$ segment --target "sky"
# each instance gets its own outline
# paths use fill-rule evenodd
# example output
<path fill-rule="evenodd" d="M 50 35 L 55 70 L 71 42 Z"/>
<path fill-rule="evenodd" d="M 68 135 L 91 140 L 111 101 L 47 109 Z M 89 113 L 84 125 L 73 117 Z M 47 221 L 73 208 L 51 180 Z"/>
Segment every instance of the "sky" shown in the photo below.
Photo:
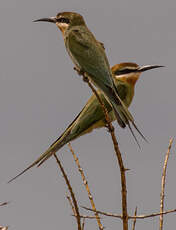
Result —
<path fill-rule="evenodd" d="M 99 41 L 103 42 L 111 66 L 121 62 L 135 62 L 140 65 L 156 64 L 165 66 L 165 68 L 148 71 L 142 74 L 136 86 L 135 96 L 129 111 L 134 115 L 137 125 L 150 142 L 148 144 L 138 136 L 142 149 L 139 149 L 128 129 L 123 130 L 114 122 L 115 130 L 125 166 L 131 170 L 127 172 L 128 206 L 128 212 L 132 215 L 137 205 L 139 214 L 146 214 L 159 211 L 160 199 L 161 176 L 164 159 L 170 137 L 175 137 L 176 131 L 175 119 L 176 115 L 176 95 L 175 91 L 176 79 L 175 61 L 176 57 L 176 39 L 175 20 L 176 2 L 172 0 L 135 0 L 101 1 L 69 0 L 51 1 L 33 0 L 29 1 L 15 0 L 11 1 L 1 0 L 0 7 L 0 26 L 1 30 L 0 43 L 0 163 L 0 202 L 11 201 L 7 207 L 0 207 L 0 225 L 8 226 L 12 229 L 24 230 L 35 229 L 77 229 L 76 223 L 66 197 L 67 189 L 63 178 L 57 166 L 54 158 L 49 159 L 41 168 L 34 168 L 9 185 L 7 181 L 13 177 L 36 159 L 65 129 L 80 111 L 90 96 L 91 91 L 73 69 L 73 64 L 66 52 L 61 32 L 57 28 L 54 24 L 46 23 L 33 23 L 32 21 L 39 18 L 54 16 L 59 12 L 66 11 L 74 11 L 83 15 L 88 27 Z M 98 210 L 121 214 L 121 198 L 120 175 L 110 136 L 106 129 L 99 129 L 72 142 L 72 146 L 78 156 L 87 178 Z M 71 182 L 80 206 L 91 207 L 85 190 L 69 149 L 66 145 L 58 153 Z M 165 201 L 165 209 L 176 209 L 175 195 L 176 191 L 175 176 L 176 172 L 175 139 L 168 164 Z M 159 228 L 159 217 L 155 218 L 137 221 L 136 229 L 151 230 Z M 102 222 L 106 229 L 122 229 L 121 220 L 104 217 Z M 176 219 L 174 214 L 170 214 L 164 217 L 164 229 L 172 229 Z M 87 219 L 85 229 L 98 229 L 96 221 Z M 88 213 L 81 209 L 84 214 Z"/>

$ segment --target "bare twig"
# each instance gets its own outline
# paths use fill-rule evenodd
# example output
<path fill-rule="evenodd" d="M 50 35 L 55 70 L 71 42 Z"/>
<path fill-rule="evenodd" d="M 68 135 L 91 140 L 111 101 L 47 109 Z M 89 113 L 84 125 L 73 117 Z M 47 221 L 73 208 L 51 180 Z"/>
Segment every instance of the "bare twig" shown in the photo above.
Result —
<path fill-rule="evenodd" d="M 87 181 L 82 168 L 80 165 L 79 160 L 74 151 L 70 143 L 69 142 L 68 146 L 73 156 L 77 166 L 82 178 L 83 182 L 84 185 L 88 194 L 88 195 L 92 208 L 95 212 L 95 214 L 97 222 L 98 225 L 100 230 L 104 229 L 103 228 L 103 224 L 102 226 L 99 215 L 96 213 L 96 209 L 92 194 L 91 193 L 88 185 L 88 181 Z"/>
<path fill-rule="evenodd" d="M 60 161 L 54 152 L 54 156 L 56 160 L 56 161 L 59 166 L 64 178 L 66 183 L 71 196 L 73 201 L 75 212 L 76 212 L 76 216 L 75 216 L 77 221 L 78 229 L 79 230 L 81 230 L 81 222 L 79 210 L 76 198 L 75 197 L 74 193 L 68 178 Z"/>
<path fill-rule="evenodd" d="M 136 222 L 136 218 L 135 219 L 134 217 L 132 228 L 132 230 L 135 230 Z M 137 213 L 137 208 L 136 206 L 134 216 L 136 217 Z"/>
<path fill-rule="evenodd" d="M 122 215 L 115 214 L 107 212 L 103 212 L 103 211 L 96 210 L 96 212 L 100 214 L 105 216 L 118 218 L 123 219 Z M 87 210 L 90 211 L 95 212 L 93 209 L 82 206 L 81 205 L 82 208 Z"/>
<path fill-rule="evenodd" d="M 154 213 L 146 215 L 130 216 L 128 216 L 128 219 L 141 219 L 150 218 L 161 215 L 161 214 L 165 215 L 167 214 L 176 212 L 176 209 L 172 209 L 172 210 L 165 211 L 161 213 L 161 212 L 158 213 Z M 100 214 L 105 216 L 117 218 L 122 219 L 122 215 L 115 214 L 107 212 L 103 212 L 103 211 L 96 210 L 96 212 Z M 94 212 L 95 211 L 90 208 L 86 208 L 88 207 L 80 206 L 83 208 L 90 211 Z"/>
<path fill-rule="evenodd" d="M 128 230 L 128 221 L 127 204 L 127 197 L 126 180 L 125 171 L 126 171 L 125 167 L 124 167 L 122 158 L 121 153 L 119 149 L 117 140 L 114 132 L 114 128 L 109 117 L 108 112 L 100 97 L 97 92 L 93 86 L 90 82 L 88 76 L 87 77 L 86 73 L 81 73 L 80 71 L 80 73 L 83 77 L 83 79 L 88 85 L 96 96 L 102 108 L 105 115 L 105 119 L 107 124 L 107 127 L 109 131 L 110 132 L 114 147 L 115 152 L 117 157 L 121 175 L 122 197 L 122 214 L 123 226 L 123 230 Z"/>
<path fill-rule="evenodd" d="M 77 215 L 73 204 L 71 199 L 69 195 L 66 196 L 68 200 L 70 205 L 73 212 L 73 216 L 76 217 Z M 90 216 L 84 215 L 80 215 L 80 218 L 87 219 L 96 219 L 96 216 Z"/>
<path fill-rule="evenodd" d="M 167 214 L 176 212 L 176 209 L 171 210 L 165 211 L 161 213 L 162 212 L 156 213 L 155 213 L 147 215 L 132 216 L 129 216 L 129 219 L 136 219 L 134 218 L 139 219 L 152 218 L 152 217 L 159 216 L 162 214 L 162 215 L 166 215 Z"/>
<path fill-rule="evenodd" d="M 80 218 L 83 219 L 91 219 L 95 220 L 97 218 L 94 216 L 84 215 L 80 215 Z M 75 217 L 77 216 L 73 215 L 71 215 Z"/>
<path fill-rule="evenodd" d="M 162 213 L 164 209 L 164 199 L 165 189 L 166 173 L 167 165 L 170 152 L 171 147 L 173 142 L 173 138 L 171 138 L 169 142 L 169 144 L 168 149 L 166 154 L 164 163 L 162 176 L 161 189 L 160 200 L 161 198 L 160 203 L 160 213 Z M 161 214 L 160 217 L 160 230 L 164 229 L 163 228 L 163 214 Z"/>
<path fill-rule="evenodd" d="M 77 214 L 76 213 L 75 208 L 69 195 L 66 195 L 66 197 L 68 200 L 70 205 L 73 212 L 73 215 L 76 217 Z"/>

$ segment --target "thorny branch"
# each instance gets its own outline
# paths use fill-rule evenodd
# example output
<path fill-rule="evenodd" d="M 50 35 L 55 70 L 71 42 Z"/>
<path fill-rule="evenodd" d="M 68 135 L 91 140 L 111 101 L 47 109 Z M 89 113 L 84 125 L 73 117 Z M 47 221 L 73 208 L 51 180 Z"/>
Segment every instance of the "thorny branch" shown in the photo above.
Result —
<path fill-rule="evenodd" d="M 165 215 L 167 214 L 176 212 L 176 209 L 172 209 L 172 210 L 165 211 L 161 213 L 162 212 L 156 213 L 155 213 L 144 215 L 132 216 L 128 216 L 128 219 L 140 219 L 151 218 L 156 216 Z M 105 216 L 117 218 L 122 219 L 122 215 L 110 213 L 111 212 L 105 212 L 97 210 L 96 211 L 96 212 L 100 214 Z M 81 207 L 83 208 L 90 211 L 94 212 L 94 210 L 91 209 L 83 206 Z"/>
<path fill-rule="evenodd" d="M 128 230 L 128 221 L 127 204 L 127 197 L 126 180 L 125 171 L 126 171 L 125 167 L 124 167 L 122 158 L 121 153 L 119 149 L 117 140 L 115 135 L 114 128 L 109 117 L 108 112 L 100 97 L 97 92 L 93 86 L 90 82 L 89 78 L 86 73 L 82 72 L 81 73 L 78 69 L 74 68 L 78 73 L 79 74 L 83 76 L 83 79 L 88 85 L 96 96 L 102 108 L 105 115 L 105 119 L 107 124 L 107 127 L 109 131 L 110 132 L 114 147 L 115 152 L 117 157 L 121 175 L 122 199 L 122 214 L 123 226 L 123 230 Z"/>

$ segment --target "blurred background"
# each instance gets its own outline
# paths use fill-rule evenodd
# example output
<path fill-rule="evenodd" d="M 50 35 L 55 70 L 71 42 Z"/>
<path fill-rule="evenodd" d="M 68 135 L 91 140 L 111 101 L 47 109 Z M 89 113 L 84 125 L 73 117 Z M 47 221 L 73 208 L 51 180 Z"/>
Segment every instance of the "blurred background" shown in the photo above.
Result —
<path fill-rule="evenodd" d="M 135 96 L 130 109 L 135 118 L 137 125 L 149 141 L 149 145 L 138 136 L 142 149 L 139 149 L 128 129 L 123 130 L 114 122 L 115 130 L 126 167 L 131 169 L 127 174 L 128 206 L 129 214 L 133 214 L 137 205 L 139 214 L 145 214 L 159 211 L 160 199 L 161 175 L 165 154 L 170 138 L 175 136 L 176 130 L 176 95 L 175 91 L 176 81 L 175 59 L 176 55 L 176 37 L 175 20 L 176 2 L 172 0 L 135 0 L 103 1 L 68 0 L 52 1 L 33 0 L 29 1 L 15 0 L 11 1 L 1 0 L 0 7 L 0 125 L 0 202 L 11 201 L 8 206 L 0 208 L 0 225 L 8 225 L 12 229 L 24 230 L 35 229 L 76 229 L 76 223 L 65 195 L 67 190 L 65 183 L 53 157 L 39 169 L 35 168 L 10 184 L 6 182 L 35 160 L 64 130 L 80 111 L 92 93 L 88 87 L 73 70 L 73 64 L 66 51 L 61 33 L 55 26 L 48 23 L 32 23 L 34 19 L 53 16 L 62 11 L 74 11 L 83 15 L 89 28 L 95 35 L 98 40 L 104 43 L 109 61 L 111 65 L 122 62 L 135 62 L 140 65 L 154 64 L 165 65 L 165 68 L 148 71 L 142 74 L 140 79 L 137 83 Z M 73 142 L 72 146 L 78 156 L 87 178 L 94 197 L 97 209 L 121 214 L 121 196 L 120 175 L 110 136 L 105 129 L 99 129 Z M 80 205 L 90 207 L 87 195 L 69 149 L 66 145 L 58 153 L 72 184 Z M 165 209 L 176 208 L 175 195 L 176 191 L 175 178 L 176 170 L 175 141 L 174 141 L 168 165 L 165 202 Z M 138 220 L 135 228 L 145 230 L 158 228 L 159 218 Z M 108 229 L 122 229 L 121 220 L 103 217 L 102 223 Z M 164 229 L 172 229 L 175 224 L 175 214 L 170 214 L 164 217 Z M 88 220 L 84 229 L 98 229 L 95 220 Z"/>

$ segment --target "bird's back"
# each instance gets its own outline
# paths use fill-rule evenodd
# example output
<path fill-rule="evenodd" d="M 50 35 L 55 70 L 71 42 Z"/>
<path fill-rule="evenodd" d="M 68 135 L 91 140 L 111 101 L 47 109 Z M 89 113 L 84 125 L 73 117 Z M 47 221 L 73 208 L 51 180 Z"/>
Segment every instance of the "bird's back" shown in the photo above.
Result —
<path fill-rule="evenodd" d="M 74 27 L 69 29 L 66 34 L 65 41 L 66 46 L 67 50 L 73 61 L 77 66 L 90 75 L 95 84 L 98 82 L 98 84 L 105 84 L 111 87 L 112 87 L 113 83 L 112 76 L 108 60 L 106 56 L 105 51 L 101 43 L 95 39 L 94 35 L 90 32 L 86 26 L 76 26 Z"/>

